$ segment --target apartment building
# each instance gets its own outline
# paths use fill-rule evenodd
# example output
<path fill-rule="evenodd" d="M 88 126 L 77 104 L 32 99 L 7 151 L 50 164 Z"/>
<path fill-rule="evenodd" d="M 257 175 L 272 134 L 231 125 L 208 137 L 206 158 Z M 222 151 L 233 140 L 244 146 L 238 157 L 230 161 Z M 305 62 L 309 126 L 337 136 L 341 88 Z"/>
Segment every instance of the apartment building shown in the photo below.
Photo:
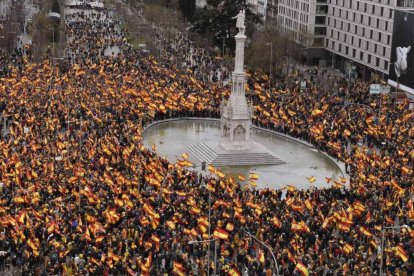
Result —
<path fill-rule="evenodd" d="M 332 61 L 334 66 L 342 69 L 346 72 L 351 71 L 352 64 L 356 64 L 358 76 L 368 79 L 374 77 L 370 74 L 376 75 L 377 78 L 382 75 L 387 75 L 389 70 L 391 54 L 394 12 L 397 7 L 398 1 L 394 0 L 379 0 L 375 1 L 359 0 L 329 0 L 329 5 L 327 23 L 327 32 L 325 42 L 326 49 L 332 53 Z"/>
<path fill-rule="evenodd" d="M 327 0 L 279 0 L 278 5 L 278 9 L 277 22 L 282 31 L 289 35 L 293 40 L 307 48 L 312 47 L 323 47 L 326 30 L 326 20 L 328 9 Z"/>
<path fill-rule="evenodd" d="M 326 51 L 318 51 L 318 56 L 311 56 L 308 62 L 312 64 L 330 64 L 346 73 L 350 72 L 354 73 L 356 67 L 355 76 L 367 79 L 388 75 L 390 63 L 395 10 L 414 10 L 414 0 L 279 0 L 278 9 L 278 23 L 281 29 L 287 33 L 291 33 L 296 42 L 304 46 L 308 50 L 322 49 Z"/>

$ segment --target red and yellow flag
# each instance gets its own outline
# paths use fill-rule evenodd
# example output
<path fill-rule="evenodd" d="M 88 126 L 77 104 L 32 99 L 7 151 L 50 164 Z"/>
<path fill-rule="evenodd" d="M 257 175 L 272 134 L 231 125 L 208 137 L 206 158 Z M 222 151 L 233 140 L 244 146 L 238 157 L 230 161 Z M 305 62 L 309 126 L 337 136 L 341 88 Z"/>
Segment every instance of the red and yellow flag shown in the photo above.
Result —
<path fill-rule="evenodd" d="M 220 228 L 216 228 L 213 233 L 212 237 L 218 239 L 227 240 L 229 236 L 229 235 L 225 230 Z"/>
<path fill-rule="evenodd" d="M 309 272 L 307 268 L 304 264 L 299 261 L 298 261 L 296 265 L 295 270 L 299 271 L 303 276 L 309 276 Z"/>
<path fill-rule="evenodd" d="M 186 274 L 186 272 L 183 264 L 177 261 L 173 261 L 173 274 L 179 276 L 185 276 Z"/>
<path fill-rule="evenodd" d="M 398 256 L 403 262 L 407 262 L 408 258 L 408 254 L 407 253 L 403 248 L 403 247 L 399 245 L 395 247 L 394 246 L 394 251 L 397 257 Z"/>
<path fill-rule="evenodd" d="M 365 227 L 361 226 L 359 230 L 362 234 L 367 236 L 370 237 L 372 236 L 372 232 L 371 234 Z"/>

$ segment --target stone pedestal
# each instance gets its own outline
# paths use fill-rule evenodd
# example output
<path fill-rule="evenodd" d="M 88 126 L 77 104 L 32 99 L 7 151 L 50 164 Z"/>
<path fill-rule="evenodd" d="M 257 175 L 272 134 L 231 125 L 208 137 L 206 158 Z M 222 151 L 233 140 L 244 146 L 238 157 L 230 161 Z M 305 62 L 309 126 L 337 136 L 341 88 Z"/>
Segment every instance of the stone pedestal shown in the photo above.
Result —
<path fill-rule="evenodd" d="M 203 143 L 187 146 L 188 150 L 200 160 L 216 166 L 241 166 L 264 165 L 275 165 L 284 164 L 285 162 L 273 154 L 265 147 L 250 140 L 252 110 L 247 103 L 245 93 L 244 53 L 246 37 L 244 33 L 244 13 L 240 12 L 238 16 L 242 17 L 238 23 L 239 33 L 235 36 L 236 44 L 235 67 L 232 77 L 232 88 L 230 97 L 227 103 L 222 102 L 220 109 L 221 113 L 221 128 L 220 143 L 214 144 Z"/>
<path fill-rule="evenodd" d="M 232 91 L 227 105 L 222 104 L 221 109 L 221 134 L 220 145 L 227 150 L 238 151 L 236 150 L 243 151 L 252 149 L 252 144 L 250 140 L 251 114 L 251 110 L 248 105 L 246 100 L 244 86 L 245 82 L 244 63 L 244 51 L 246 36 L 240 33 L 235 37 L 236 41 L 236 46 L 235 69 L 232 75 Z"/>

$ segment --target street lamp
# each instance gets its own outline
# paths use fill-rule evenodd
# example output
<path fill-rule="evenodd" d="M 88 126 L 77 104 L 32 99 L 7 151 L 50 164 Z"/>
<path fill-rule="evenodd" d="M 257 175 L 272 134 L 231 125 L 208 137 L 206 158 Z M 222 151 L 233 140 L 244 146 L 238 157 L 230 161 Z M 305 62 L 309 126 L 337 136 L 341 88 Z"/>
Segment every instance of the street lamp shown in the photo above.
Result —
<path fill-rule="evenodd" d="M 244 228 L 243 227 L 244 232 L 248 234 L 251 237 L 258 242 L 267 249 L 268 249 L 271 254 L 275 265 L 276 271 L 276 275 L 279 276 L 279 268 L 277 262 L 277 261 L 274 254 L 273 253 L 272 249 L 266 244 L 262 241 L 257 238 L 249 232 Z"/>
<path fill-rule="evenodd" d="M 395 73 L 396 77 L 396 82 L 397 82 L 396 87 L 396 91 L 398 94 L 399 90 L 398 92 L 399 88 L 399 76 L 396 74 Z M 395 62 L 388 64 L 390 65 L 394 65 L 394 68 L 395 66 Z M 395 72 L 395 68 L 394 69 Z"/>
<path fill-rule="evenodd" d="M 400 225 L 402 226 L 397 226 L 383 227 L 381 231 L 382 232 L 381 241 L 381 254 L 380 271 L 380 276 L 383 276 L 383 263 L 384 255 L 383 257 L 384 250 L 385 232 L 385 230 L 390 229 L 400 229 L 404 228 L 409 229 L 411 228 L 407 225 Z"/>
<path fill-rule="evenodd" d="M 54 67 L 55 48 L 55 31 L 54 27 L 51 28 L 49 28 L 49 31 L 52 30 L 52 36 L 53 42 L 52 47 L 53 51 L 52 49 L 53 52 L 52 57 L 52 63 Z"/>
<path fill-rule="evenodd" d="M 216 275 L 216 271 L 217 255 L 217 245 L 216 243 L 217 239 L 206 239 L 208 240 L 194 241 L 189 241 L 188 244 L 191 245 L 199 243 L 208 243 L 208 273 L 207 275 L 209 276 L 210 266 L 210 257 L 209 259 L 210 253 L 210 244 L 211 242 L 215 242 L 214 245 L 214 275 Z"/>
<path fill-rule="evenodd" d="M 271 83 L 272 67 L 273 51 L 273 43 L 271 42 L 267 43 L 266 42 L 266 46 L 270 46 L 270 54 L 269 71 L 269 93 L 270 95 L 272 91 L 271 88 Z"/>

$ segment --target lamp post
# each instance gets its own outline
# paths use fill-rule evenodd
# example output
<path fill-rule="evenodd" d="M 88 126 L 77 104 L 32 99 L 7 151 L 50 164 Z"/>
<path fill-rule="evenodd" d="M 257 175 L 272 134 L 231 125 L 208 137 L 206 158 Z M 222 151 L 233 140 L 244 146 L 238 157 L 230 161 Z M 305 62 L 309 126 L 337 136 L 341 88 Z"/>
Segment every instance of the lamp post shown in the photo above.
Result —
<path fill-rule="evenodd" d="M 396 74 L 396 91 L 398 94 L 399 90 L 399 77 L 396 73 L 395 76 Z M 394 66 L 395 67 L 395 63 L 395 62 L 388 64 L 390 65 L 394 65 Z M 394 70 L 396 69 L 394 68 Z"/>
<path fill-rule="evenodd" d="M 270 46 L 270 54 L 269 71 L 269 92 L 271 95 L 272 90 L 271 87 L 271 83 L 272 67 L 273 51 L 273 43 L 271 42 L 267 43 L 266 42 L 266 46 Z"/>
<path fill-rule="evenodd" d="M 52 41 L 53 39 L 52 49 L 53 53 L 52 54 L 52 65 L 54 66 L 55 49 L 55 32 L 54 28 L 49 28 L 49 30 L 52 30 Z"/>
<path fill-rule="evenodd" d="M 173 170 L 167 172 L 167 174 L 164 179 L 162 183 L 161 184 L 160 189 L 159 198 L 162 199 L 162 188 L 163 188 L 166 181 L 169 177 L 171 175 L 178 170 L 178 168 L 174 168 Z M 161 208 L 162 206 L 162 200 L 161 202 Z"/>
<path fill-rule="evenodd" d="M 215 242 L 214 245 L 214 275 L 216 275 L 216 271 L 217 253 L 217 245 L 216 243 L 217 239 L 210 239 L 210 238 L 206 240 L 196 241 L 189 241 L 188 244 L 193 245 L 193 244 L 202 243 L 208 243 L 208 273 L 207 275 L 209 276 L 210 267 L 210 263 L 209 259 L 210 255 L 210 244 L 211 242 Z"/>
<path fill-rule="evenodd" d="M 222 57 L 224 57 L 225 53 L 225 41 L 226 37 L 222 37 L 223 42 L 222 43 Z"/>
<path fill-rule="evenodd" d="M 271 248 L 266 244 L 262 241 L 257 238 L 245 229 L 243 229 L 245 233 L 246 233 L 251 237 L 258 242 L 267 249 L 268 249 L 272 256 L 275 266 L 276 271 L 276 275 L 279 276 L 279 269 L 275 255 L 273 253 Z"/>
<path fill-rule="evenodd" d="M 383 257 L 384 250 L 385 234 L 385 230 L 390 229 L 400 229 L 405 228 L 409 229 L 411 228 L 407 225 L 400 225 L 402 226 L 397 226 L 383 227 L 381 231 L 382 232 L 381 239 L 381 254 L 380 271 L 380 276 L 383 276 L 383 265 L 384 255 Z"/>

